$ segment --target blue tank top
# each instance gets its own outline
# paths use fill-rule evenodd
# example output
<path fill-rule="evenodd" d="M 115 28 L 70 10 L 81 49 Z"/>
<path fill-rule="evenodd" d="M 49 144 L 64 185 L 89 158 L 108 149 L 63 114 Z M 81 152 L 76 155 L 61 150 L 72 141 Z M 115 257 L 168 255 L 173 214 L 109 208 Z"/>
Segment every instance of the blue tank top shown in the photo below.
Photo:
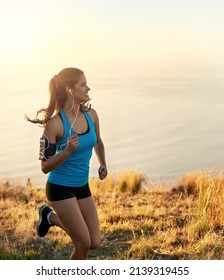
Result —
<path fill-rule="evenodd" d="M 92 150 L 95 145 L 97 141 L 97 137 L 95 131 L 95 125 L 93 121 L 87 112 L 83 112 L 88 124 L 88 129 L 86 133 L 82 134 L 78 134 L 79 145 L 76 149 L 60 166 L 53 170 L 48 174 L 48 181 L 52 183 L 65 186 L 76 187 L 80 187 L 88 183 L 89 177 L 89 165 L 90 159 L 92 155 Z M 75 133 L 70 124 L 63 108 L 60 112 L 64 127 L 64 132 L 63 136 L 56 144 L 56 153 L 60 153 L 67 145 L 67 138 Z"/>

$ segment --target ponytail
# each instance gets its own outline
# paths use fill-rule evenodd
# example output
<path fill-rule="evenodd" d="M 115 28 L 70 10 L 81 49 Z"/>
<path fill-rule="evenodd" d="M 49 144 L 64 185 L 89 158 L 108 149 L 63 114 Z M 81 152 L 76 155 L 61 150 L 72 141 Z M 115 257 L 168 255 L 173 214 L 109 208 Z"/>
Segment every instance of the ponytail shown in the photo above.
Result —
<path fill-rule="evenodd" d="M 37 112 L 35 119 L 31 119 L 27 116 L 25 116 L 25 119 L 33 123 L 38 124 L 45 125 L 55 112 L 59 112 L 61 108 L 63 108 L 64 105 L 67 98 L 67 96 L 64 92 L 60 92 L 60 86 L 58 86 L 57 77 L 57 75 L 55 75 L 50 81 L 49 85 L 49 89 L 50 97 L 49 103 L 47 108 L 43 108 L 38 111 Z M 40 119 L 37 117 L 41 114 L 43 114 L 43 118 L 41 119 Z"/>
<path fill-rule="evenodd" d="M 50 98 L 49 103 L 47 108 L 43 108 L 38 111 L 37 112 L 35 119 L 31 119 L 27 116 L 24 116 L 26 120 L 31 122 L 37 124 L 45 125 L 49 119 L 53 116 L 54 113 L 58 113 L 64 106 L 66 102 L 67 98 L 66 87 L 67 86 L 73 87 L 78 81 L 81 75 L 85 74 L 82 70 L 75 68 L 66 68 L 62 70 L 50 80 L 49 87 Z M 87 111 L 91 108 L 82 104 L 81 108 L 83 111 Z M 43 118 L 39 120 L 38 116 L 43 113 Z"/>

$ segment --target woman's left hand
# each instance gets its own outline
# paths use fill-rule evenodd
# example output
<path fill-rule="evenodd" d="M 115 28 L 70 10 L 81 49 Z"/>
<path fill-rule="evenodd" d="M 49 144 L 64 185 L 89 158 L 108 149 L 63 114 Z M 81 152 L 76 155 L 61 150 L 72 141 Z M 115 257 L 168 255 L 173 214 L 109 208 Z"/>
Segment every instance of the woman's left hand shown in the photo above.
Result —
<path fill-rule="evenodd" d="M 103 165 L 101 165 L 98 171 L 99 175 L 99 177 L 101 180 L 105 179 L 108 173 L 107 171 L 107 167 Z"/>

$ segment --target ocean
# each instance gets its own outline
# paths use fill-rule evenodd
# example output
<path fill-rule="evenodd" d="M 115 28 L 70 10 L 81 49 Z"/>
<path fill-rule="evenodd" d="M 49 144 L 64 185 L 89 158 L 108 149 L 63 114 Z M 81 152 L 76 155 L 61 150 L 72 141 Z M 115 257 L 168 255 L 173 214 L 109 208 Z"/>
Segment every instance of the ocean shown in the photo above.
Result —
<path fill-rule="evenodd" d="M 109 173 L 115 174 L 124 171 L 136 170 L 142 172 L 150 179 L 155 180 L 176 178 L 192 171 L 199 170 L 224 169 L 224 79 L 211 77 L 169 76 L 128 73 L 116 74 L 103 73 L 90 76 L 89 82 L 92 107 L 96 110 L 99 116 L 101 129 L 101 135 L 104 142 Z M 46 77 L 38 80 L 38 75 L 36 81 L 29 84 L 29 80 L 5 81 L 0 83 L 1 106 L 0 119 L 0 175 L 2 179 L 19 181 L 23 185 L 29 177 L 35 185 L 42 186 L 46 179 L 46 175 L 42 174 L 38 160 L 39 148 L 39 139 L 42 134 L 42 128 L 27 122 L 24 118 L 25 113 L 34 118 L 36 111 L 48 104 L 48 81 Z M 97 177 L 98 163 L 94 152 L 90 165 L 90 177 Z"/>

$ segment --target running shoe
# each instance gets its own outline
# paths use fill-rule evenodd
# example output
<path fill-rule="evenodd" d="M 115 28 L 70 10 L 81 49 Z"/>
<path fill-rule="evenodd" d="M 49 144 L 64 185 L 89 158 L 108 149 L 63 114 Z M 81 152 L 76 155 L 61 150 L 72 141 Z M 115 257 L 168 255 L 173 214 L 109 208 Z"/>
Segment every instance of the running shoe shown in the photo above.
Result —
<path fill-rule="evenodd" d="M 48 214 L 53 211 L 53 210 L 46 205 L 42 205 L 39 209 L 39 221 L 36 228 L 37 235 L 40 237 L 44 237 L 47 233 L 50 227 L 54 225 L 49 224 L 47 217 Z"/>

